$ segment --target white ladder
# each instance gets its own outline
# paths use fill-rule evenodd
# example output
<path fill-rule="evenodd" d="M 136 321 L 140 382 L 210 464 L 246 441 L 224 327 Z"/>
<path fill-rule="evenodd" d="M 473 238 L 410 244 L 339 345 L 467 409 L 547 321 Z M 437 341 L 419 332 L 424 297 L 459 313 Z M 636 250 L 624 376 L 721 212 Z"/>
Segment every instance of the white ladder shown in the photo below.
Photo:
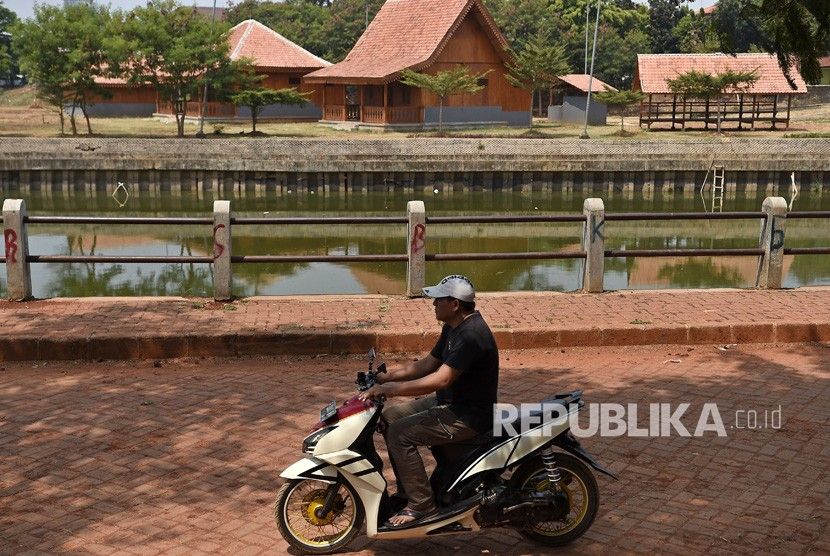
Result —
<path fill-rule="evenodd" d="M 722 212 L 723 208 L 723 201 L 725 181 L 725 171 L 724 166 L 720 165 L 714 165 L 712 193 L 712 212 Z"/>

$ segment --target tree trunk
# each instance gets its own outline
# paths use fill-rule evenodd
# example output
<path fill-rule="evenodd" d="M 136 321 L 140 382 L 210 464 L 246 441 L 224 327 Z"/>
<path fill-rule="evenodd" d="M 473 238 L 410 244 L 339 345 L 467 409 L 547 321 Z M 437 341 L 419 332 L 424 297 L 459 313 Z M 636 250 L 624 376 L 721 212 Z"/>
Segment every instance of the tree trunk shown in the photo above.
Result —
<path fill-rule="evenodd" d="M 531 94 L 530 113 L 529 131 L 531 131 L 532 133 L 533 127 L 533 109 L 535 93 L 532 90 Z"/>
<path fill-rule="evenodd" d="M 76 126 L 75 115 L 76 103 L 77 99 L 73 99 L 72 110 L 71 108 L 70 117 L 70 121 L 72 132 L 73 135 L 77 135 L 77 130 Z"/>
<path fill-rule="evenodd" d="M 722 106 L 723 100 L 722 97 L 718 99 L 718 113 L 717 128 L 717 132 L 720 134 L 721 130 Z"/>
<path fill-rule="evenodd" d="M 64 109 L 63 102 L 61 102 L 61 104 L 59 108 L 59 113 L 61 129 L 61 135 L 65 135 L 65 122 Z"/>
<path fill-rule="evenodd" d="M 253 133 L 256 133 L 256 128 L 258 112 L 258 107 L 251 106 L 252 123 Z"/>
<path fill-rule="evenodd" d="M 86 102 L 84 101 L 81 105 L 81 109 L 85 119 L 87 125 L 88 135 L 92 135 L 92 133 L 89 116 L 88 116 L 86 108 Z"/>
<path fill-rule="evenodd" d="M 625 134 L 624 133 L 624 107 L 622 106 L 620 107 L 621 115 L 621 135 Z"/>
<path fill-rule="evenodd" d="M 443 97 L 439 98 L 439 134 L 441 134 L 443 130 Z"/>

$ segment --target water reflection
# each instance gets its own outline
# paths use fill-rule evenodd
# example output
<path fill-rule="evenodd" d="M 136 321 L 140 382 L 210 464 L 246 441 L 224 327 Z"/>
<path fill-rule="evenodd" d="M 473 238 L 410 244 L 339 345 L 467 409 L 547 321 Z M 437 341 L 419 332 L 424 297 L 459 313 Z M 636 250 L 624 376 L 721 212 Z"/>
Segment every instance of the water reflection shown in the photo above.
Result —
<path fill-rule="evenodd" d="M 212 296 L 212 265 L 205 264 L 54 264 L 33 264 L 33 294 L 38 297 L 146 295 Z M 204 256 L 213 252 L 209 226 L 77 226 L 29 225 L 31 254 Z M 285 263 L 274 264 L 234 264 L 234 291 L 239 295 L 278 295 L 316 293 L 403 293 L 405 286 L 405 263 Z M 349 255 L 403 253 L 407 250 L 404 225 L 363 226 L 235 226 L 233 233 L 233 252 L 239 254 Z M 747 287 L 756 284 L 757 257 L 666 257 L 634 259 L 606 259 L 606 289 L 729 287 Z M 579 252 L 581 229 L 580 224 L 496 224 L 492 225 L 430 225 L 426 250 L 431 253 L 559 251 Z M 757 246 L 759 222 L 754 220 L 733 221 L 611 222 L 606 225 L 606 249 L 741 248 Z M 427 264 L 427 282 L 433 282 L 450 273 L 467 273 L 481 291 L 532 290 L 570 291 L 580 288 L 581 259 L 549 261 L 506 261 L 436 262 Z M 56 214 L 124 216 L 209 216 L 213 199 L 209 193 L 151 196 L 143 192 L 121 208 L 107 194 L 55 196 L 33 193 L 26 196 L 30 214 Z M 236 216 L 339 215 L 403 215 L 407 199 L 425 195 L 373 192 L 362 195 L 334 195 L 246 196 L 230 199 Z M 542 192 L 447 192 L 425 199 L 429 215 L 488 213 L 536 214 L 581 212 L 583 195 Z M 647 198 L 603 192 L 607 212 L 663 212 L 702 211 L 699 196 L 658 195 Z M 786 287 L 830 283 L 830 256 L 786 256 L 784 265 Z M 787 225 L 787 247 L 830 246 L 830 223 L 826 220 L 790 220 Z M 805 190 L 797 200 L 796 210 L 830 210 L 830 197 Z M 724 211 L 759 211 L 764 193 L 725 200 Z M 5 267 L 0 270 L 0 292 L 5 295 Z"/>

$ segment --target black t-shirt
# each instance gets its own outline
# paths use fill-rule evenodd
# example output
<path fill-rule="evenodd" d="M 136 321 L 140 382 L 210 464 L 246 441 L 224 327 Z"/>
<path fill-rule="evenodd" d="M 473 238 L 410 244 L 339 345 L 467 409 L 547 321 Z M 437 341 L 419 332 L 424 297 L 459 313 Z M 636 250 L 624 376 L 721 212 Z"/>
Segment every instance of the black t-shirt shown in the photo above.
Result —
<path fill-rule="evenodd" d="M 454 328 L 444 324 L 440 338 L 431 352 L 432 356 L 460 372 L 460 376 L 447 388 L 437 391 L 436 396 L 439 405 L 448 405 L 464 421 L 475 428 L 486 428 L 491 426 L 493 407 L 497 400 L 499 361 L 498 349 L 491 331 L 479 312 L 475 311 L 468 317 Z"/>

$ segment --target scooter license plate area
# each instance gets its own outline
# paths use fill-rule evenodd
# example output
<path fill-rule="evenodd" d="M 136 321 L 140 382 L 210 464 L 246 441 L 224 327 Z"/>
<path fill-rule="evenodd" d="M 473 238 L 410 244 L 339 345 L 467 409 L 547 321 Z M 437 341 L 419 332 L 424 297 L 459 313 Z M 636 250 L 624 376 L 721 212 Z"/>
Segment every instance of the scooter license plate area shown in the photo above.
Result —
<path fill-rule="evenodd" d="M 336 401 L 332 401 L 327 405 L 320 411 L 320 421 L 324 422 L 335 415 L 337 414 L 337 408 Z"/>

